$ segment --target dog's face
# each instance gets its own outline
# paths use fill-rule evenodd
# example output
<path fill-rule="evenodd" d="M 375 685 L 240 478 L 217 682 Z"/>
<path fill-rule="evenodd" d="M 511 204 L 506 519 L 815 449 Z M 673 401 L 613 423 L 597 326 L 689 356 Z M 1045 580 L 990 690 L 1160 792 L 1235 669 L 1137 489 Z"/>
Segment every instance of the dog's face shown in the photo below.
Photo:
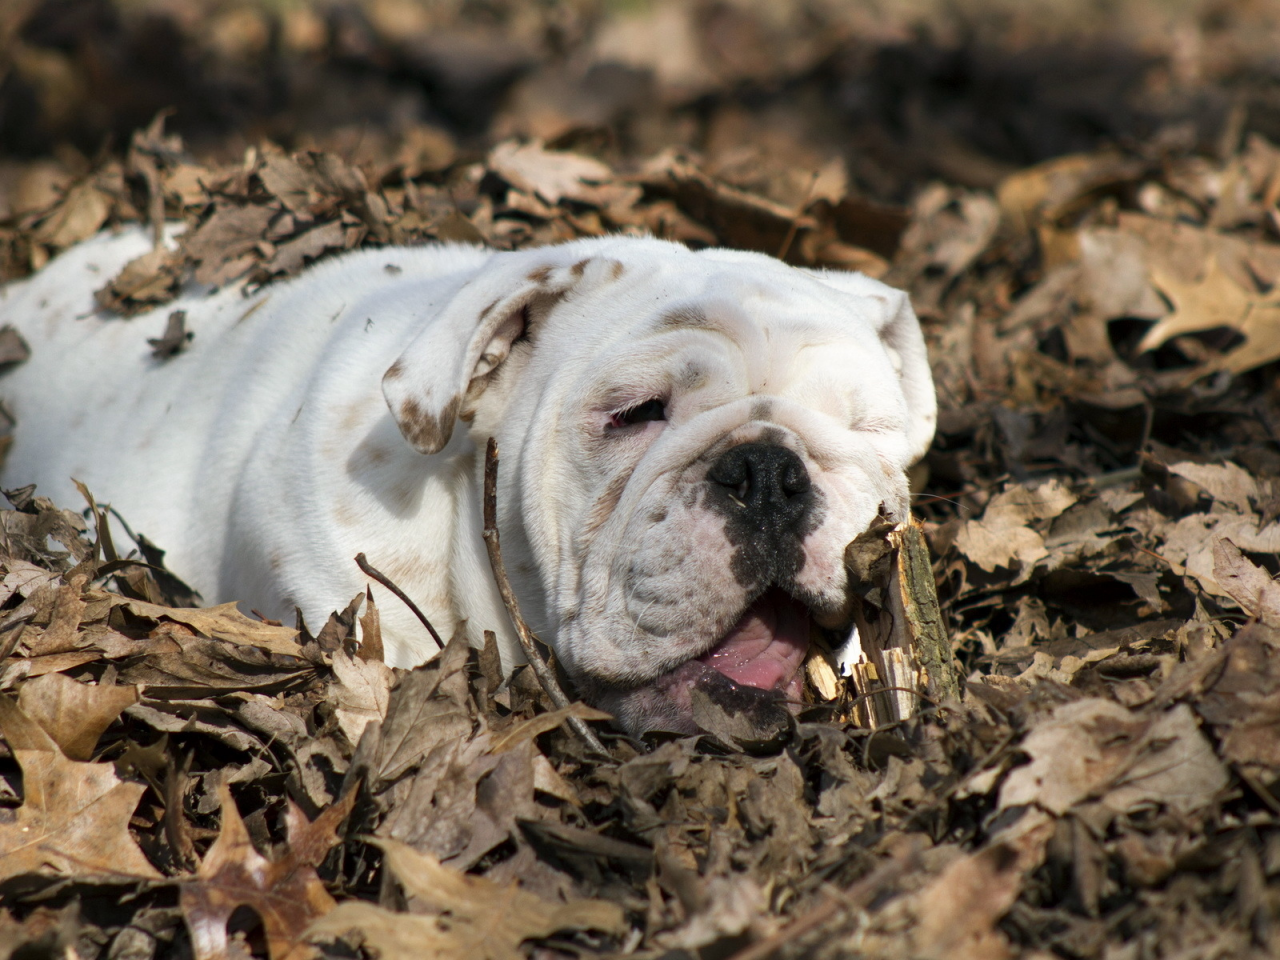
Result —
<path fill-rule="evenodd" d="M 627 729 L 693 730 L 691 689 L 734 703 L 798 698 L 811 625 L 838 626 L 851 616 L 844 548 L 878 516 L 904 517 L 909 506 L 905 469 L 924 452 L 934 429 L 934 397 L 919 328 L 903 294 L 855 274 L 818 275 L 757 255 L 717 251 L 698 253 L 655 241 L 615 240 L 584 243 L 514 255 L 519 267 L 472 283 L 498 285 L 461 367 L 471 375 L 450 392 L 423 392 L 413 345 L 383 385 L 406 436 L 438 450 L 455 414 L 469 420 L 475 438 L 497 437 L 502 457 L 498 506 L 507 566 L 530 619 L 588 698 L 616 714 Z M 439 335 L 425 349 L 439 363 Z"/>

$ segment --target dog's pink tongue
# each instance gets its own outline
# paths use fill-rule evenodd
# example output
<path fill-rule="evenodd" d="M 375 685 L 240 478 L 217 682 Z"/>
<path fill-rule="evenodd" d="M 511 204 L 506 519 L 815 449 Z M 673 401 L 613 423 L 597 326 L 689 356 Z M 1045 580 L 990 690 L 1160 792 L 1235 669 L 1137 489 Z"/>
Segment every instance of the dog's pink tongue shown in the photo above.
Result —
<path fill-rule="evenodd" d="M 716 646 L 697 659 L 739 684 L 767 690 L 790 688 L 808 651 L 809 612 L 803 605 L 780 591 L 770 590 L 749 607 L 737 623 Z"/>

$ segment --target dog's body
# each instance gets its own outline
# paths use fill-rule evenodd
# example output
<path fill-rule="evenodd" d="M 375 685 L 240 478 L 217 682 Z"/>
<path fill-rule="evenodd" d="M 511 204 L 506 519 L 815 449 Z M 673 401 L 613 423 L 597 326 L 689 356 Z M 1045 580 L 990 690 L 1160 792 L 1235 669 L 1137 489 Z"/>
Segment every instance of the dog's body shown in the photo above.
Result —
<path fill-rule="evenodd" d="M 863 276 L 800 271 L 759 255 L 719 250 L 696 252 L 656 240 L 605 238 L 508 254 L 455 246 L 365 250 L 317 265 L 298 278 L 245 295 L 240 287 L 190 293 L 164 309 L 128 321 L 95 314 L 91 294 L 148 245 L 138 230 L 73 247 L 33 278 L 0 291 L 0 313 L 26 337 L 34 355 L 0 383 L 19 427 L 2 477 L 7 488 L 31 482 L 58 501 L 74 503 L 73 476 L 164 549 L 171 568 L 212 601 L 233 601 L 287 619 L 296 604 L 315 625 L 366 585 L 352 558 L 360 551 L 411 595 L 446 637 L 464 619 L 472 636 L 494 629 L 514 660 L 513 635 L 491 577 L 481 536 L 481 456 L 484 438 L 496 436 L 500 447 L 499 520 L 506 562 L 526 614 L 585 692 L 636 730 L 657 726 L 686 730 L 691 685 L 794 692 L 811 618 L 832 624 L 849 615 L 843 547 L 879 513 L 902 517 L 908 508 L 905 472 L 933 437 L 934 399 L 922 338 L 904 295 Z M 390 601 L 380 604 L 388 662 L 415 665 L 436 649 L 412 614 Z M 187 350 L 167 360 L 154 360 L 146 343 L 179 308 L 195 337 Z"/>

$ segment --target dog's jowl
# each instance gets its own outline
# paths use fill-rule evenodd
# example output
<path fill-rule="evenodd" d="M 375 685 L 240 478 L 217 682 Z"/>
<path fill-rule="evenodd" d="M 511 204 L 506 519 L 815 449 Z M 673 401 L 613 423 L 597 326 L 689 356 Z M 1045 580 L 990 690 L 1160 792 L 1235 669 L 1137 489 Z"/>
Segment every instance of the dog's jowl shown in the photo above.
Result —
<path fill-rule="evenodd" d="M 843 548 L 880 514 L 901 518 L 907 510 L 906 471 L 933 438 L 936 403 L 920 328 L 904 294 L 858 274 L 797 269 L 762 255 L 724 250 L 698 251 L 651 239 L 603 238 L 505 254 L 452 245 L 366 250 L 318 264 L 295 279 L 258 289 L 189 290 L 175 303 L 129 321 L 96 313 L 92 293 L 149 245 L 142 231 L 128 231 L 75 246 L 32 278 L 0 290 L 0 312 L 32 346 L 32 358 L 0 381 L 0 393 L 19 424 L 2 479 L 7 488 L 31 483 L 64 505 L 76 501 L 74 477 L 167 551 L 171 567 L 212 602 L 232 601 L 287 620 L 296 606 L 316 624 L 366 585 L 352 558 L 362 551 L 416 601 L 445 636 L 465 620 L 470 637 L 494 629 L 510 663 L 518 649 L 489 570 L 481 533 L 482 444 L 492 435 L 503 453 L 497 500 L 504 555 L 522 607 L 585 696 L 616 714 L 627 729 L 692 730 L 692 689 L 733 703 L 795 699 L 812 628 L 839 628 L 851 615 Z M 390 601 L 382 605 L 386 656 L 394 666 L 418 664 L 436 649 L 411 613 Z M 194 337 L 179 354 L 158 359 L 148 346 L 178 309 Z"/>

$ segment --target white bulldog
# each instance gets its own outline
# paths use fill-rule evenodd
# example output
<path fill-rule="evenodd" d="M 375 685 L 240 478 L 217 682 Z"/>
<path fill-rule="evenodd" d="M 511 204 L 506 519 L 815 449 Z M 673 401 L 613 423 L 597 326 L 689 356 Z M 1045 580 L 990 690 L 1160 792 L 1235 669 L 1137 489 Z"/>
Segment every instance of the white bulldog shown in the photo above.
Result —
<path fill-rule="evenodd" d="M 414 598 L 444 637 L 465 621 L 471 638 L 495 630 L 511 663 L 519 649 L 491 575 L 481 534 L 482 445 L 493 435 L 500 448 L 499 523 L 506 562 L 523 609 L 586 698 L 614 712 L 626 728 L 690 731 L 693 686 L 729 703 L 796 699 L 812 623 L 835 627 L 851 616 L 844 547 L 879 514 L 902 519 L 908 512 L 907 468 L 925 452 L 935 429 L 935 398 L 922 335 L 906 295 L 862 275 L 797 269 L 763 255 L 719 249 L 696 251 L 654 239 L 600 238 L 511 253 L 451 245 L 363 250 L 318 264 L 296 279 L 259 289 L 188 290 L 176 303 L 128 321 L 97 313 L 91 294 L 149 246 L 143 230 L 131 229 L 82 243 L 0 294 L 0 315 L 29 341 L 33 358 L 0 380 L 0 393 L 19 423 L 2 477 L 8 489 L 32 482 L 60 503 L 75 503 L 74 476 L 167 551 L 169 566 L 211 601 L 231 601 L 289 621 L 296 606 L 315 625 L 367 584 L 352 558 L 361 551 Z M 380 605 L 388 663 L 409 667 L 430 658 L 436 647 L 410 612 L 394 601 Z M 177 357 L 155 360 L 145 340 L 160 335 L 172 310 L 184 310 L 195 340 Z"/>

